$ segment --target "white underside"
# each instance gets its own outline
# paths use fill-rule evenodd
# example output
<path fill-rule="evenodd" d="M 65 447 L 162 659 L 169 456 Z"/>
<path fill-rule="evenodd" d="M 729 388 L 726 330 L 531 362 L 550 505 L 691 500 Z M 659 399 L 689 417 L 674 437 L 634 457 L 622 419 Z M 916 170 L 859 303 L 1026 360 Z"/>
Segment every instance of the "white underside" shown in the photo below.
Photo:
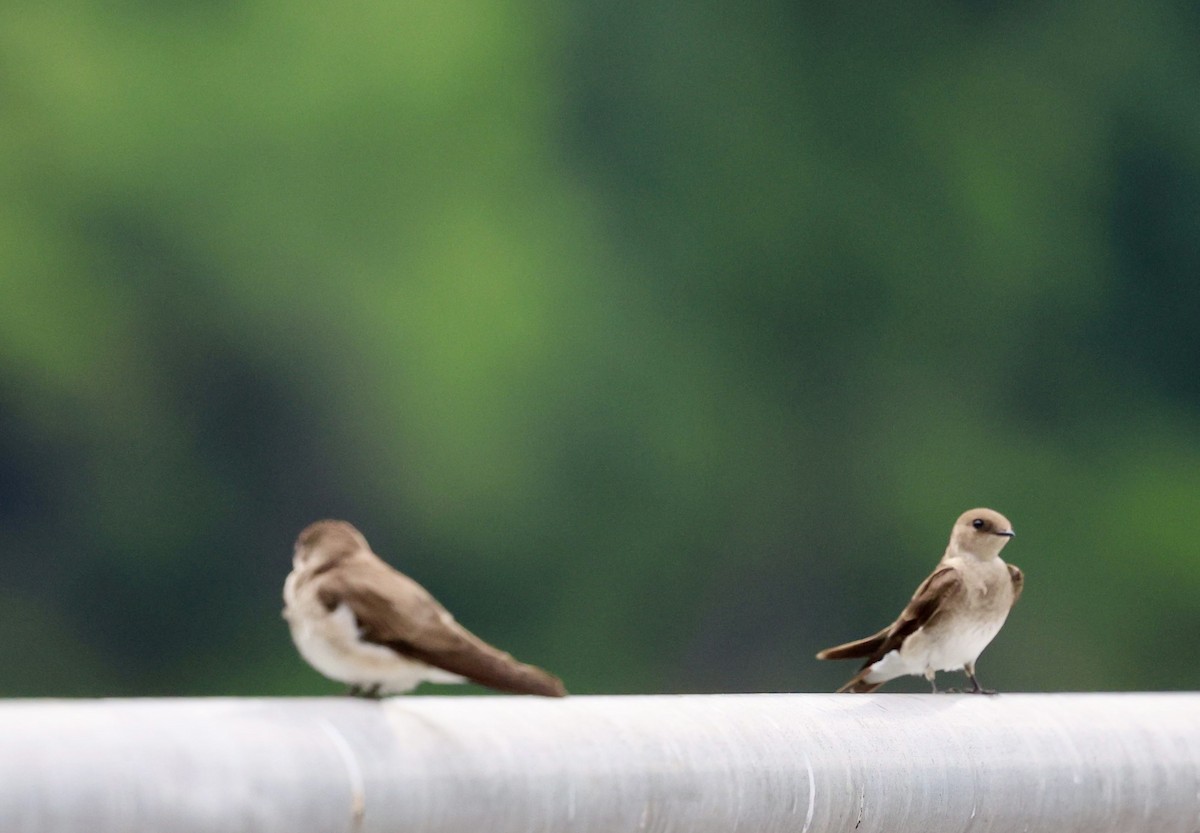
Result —
<path fill-rule="evenodd" d="M 422 682 L 449 683 L 465 683 L 463 677 L 399 655 L 387 647 L 362 641 L 354 612 L 344 602 L 330 613 L 321 608 L 319 615 L 299 615 L 290 610 L 287 615 L 293 639 L 301 655 L 318 671 L 329 678 L 355 686 L 370 687 L 379 686 L 380 693 L 403 693 L 411 690 Z"/>
<path fill-rule="evenodd" d="M 907 638 L 901 648 L 890 652 L 871 666 L 865 680 L 870 683 L 880 683 L 905 675 L 920 675 L 931 677 L 937 671 L 962 670 L 967 664 L 973 664 L 1003 626 L 1005 616 L 987 622 L 971 623 L 947 623 L 933 634 L 920 629 Z"/>

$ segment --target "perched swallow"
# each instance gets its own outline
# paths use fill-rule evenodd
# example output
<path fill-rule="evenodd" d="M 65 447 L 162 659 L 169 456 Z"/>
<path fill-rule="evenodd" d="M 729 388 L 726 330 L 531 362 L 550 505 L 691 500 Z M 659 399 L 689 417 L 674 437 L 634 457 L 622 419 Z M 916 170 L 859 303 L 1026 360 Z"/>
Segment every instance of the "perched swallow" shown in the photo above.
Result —
<path fill-rule="evenodd" d="M 842 687 L 839 692 L 872 692 L 886 681 L 905 675 L 923 675 L 937 693 L 936 671 L 964 670 L 973 685 L 972 693 L 996 693 L 982 688 L 975 674 L 976 659 L 998 633 L 1022 591 L 1024 578 L 1020 569 L 1003 561 L 998 554 L 1015 534 L 1009 520 L 990 509 L 975 509 L 962 514 L 953 527 L 948 547 L 934 572 L 924 580 L 896 622 L 874 635 L 819 652 L 817 659 L 866 658 L 862 670 Z"/>
<path fill-rule="evenodd" d="M 326 519 L 310 525 L 299 535 L 294 548 L 293 567 L 284 584 L 285 615 L 294 642 L 303 658 L 322 675 L 349 684 L 351 693 L 370 697 L 409 691 L 421 682 L 450 683 L 473 682 L 505 692 L 561 697 L 567 692 L 558 678 L 534 666 L 521 663 L 468 631 L 418 583 L 389 566 L 373 553 L 364 537 L 350 523 Z"/>

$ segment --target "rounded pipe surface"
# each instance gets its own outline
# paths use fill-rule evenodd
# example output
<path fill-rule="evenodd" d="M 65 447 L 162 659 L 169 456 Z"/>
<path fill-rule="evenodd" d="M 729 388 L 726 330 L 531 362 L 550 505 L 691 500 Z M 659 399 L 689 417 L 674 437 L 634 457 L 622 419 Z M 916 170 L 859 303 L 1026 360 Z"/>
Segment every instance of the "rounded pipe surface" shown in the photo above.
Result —
<path fill-rule="evenodd" d="M 1200 827 L 1200 695 L 1196 694 L 778 695 L 572 697 L 561 700 L 514 697 L 399 697 L 378 703 L 333 697 L 322 699 L 15 701 L 0 704 L 0 831 L 7 833 L 127 833 L 131 831 L 285 833 L 617 833 L 621 831 L 787 833 L 930 833 L 1046 831 L 1089 833 L 1195 833 Z"/>

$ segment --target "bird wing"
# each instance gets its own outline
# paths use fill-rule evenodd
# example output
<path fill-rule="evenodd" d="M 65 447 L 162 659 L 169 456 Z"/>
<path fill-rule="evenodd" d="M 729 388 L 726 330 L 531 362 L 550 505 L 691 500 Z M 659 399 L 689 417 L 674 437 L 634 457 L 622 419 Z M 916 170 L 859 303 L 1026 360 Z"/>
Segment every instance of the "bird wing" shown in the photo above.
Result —
<path fill-rule="evenodd" d="M 510 655 L 488 644 L 465 628 L 417 582 L 379 561 L 356 564 L 353 570 L 336 570 L 322 576 L 317 591 L 318 600 L 330 612 L 345 602 L 356 616 L 361 639 L 390 648 L 401 655 L 462 676 L 480 684 L 504 691 L 562 697 L 566 692 L 560 680 L 539 668 L 519 662 Z"/>
<path fill-rule="evenodd" d="M 886 628 L 869 637 L 824 650 L 817 655 L 817 659 L 837 659 L 866 657 L 866 665 L 871 665 L 891 651 L 900 647 L 906 637 L 932 621 L 949 601 L 964 591 L 964 585 L 959 571 L 954 566 L 944 566 L 936 570 L 924 580 L 896 621 Z"/>
<path fill-rule="evenodd" d="M 1006 564 L 1009 573 L 1012 581 L 1013 589 L 1013 597 L 1012 604 L 1014 605 L 1019 598 L 1023 590 L 1024 580 L 1023 572 L 1017 566 L 1010 564 Z"/>
<path fill-rule="evenodd" d="M 965 591 L 965 585 L 958 569 L 951 566 L 945 566 L 936 570 L 921 584 L 904 610 L 890 629 L 879 655 L 881 657 L 893 649 L 899 647 L 907 636 L 933 621 L 942 610 Z"/>

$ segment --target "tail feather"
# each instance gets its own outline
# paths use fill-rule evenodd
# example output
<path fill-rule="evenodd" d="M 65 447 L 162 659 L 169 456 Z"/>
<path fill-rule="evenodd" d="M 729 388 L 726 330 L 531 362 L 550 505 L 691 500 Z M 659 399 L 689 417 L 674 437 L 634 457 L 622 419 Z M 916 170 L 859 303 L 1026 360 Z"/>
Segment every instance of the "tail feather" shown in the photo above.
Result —
<path fill-rule="evenodd" d="M 408 654 L 426 663 L 461 676 L 475 683 L 508 693 L 529 694 L 551 697 L 565 697 L 567 692 L 561 680 L 556 676 L 540 668 L 518 661 L 509 654 L 486 643 L 464 629 L 461 643 L 453 650 L 438 653 L 426 652 L 408 645 Z"/>
<path fill-rule="evenodd" d="M 514 665 L 509 665 L 501 671 L 498 667 L 498 673 L 482 675 L 474 681 L 501 691 L 519 694 L 530 694 L 548 697 L 563 697 L 567 695 L 565 687 L 558 677 L 535 666 L 513 661 Z"/>
<path fill-rule="evenodd" d="M 865 678 L 869 672 L 869 668 L 864 668 L 857 674 L 841 687 L 837 691 L 837 693 L 869 693 L 874 691 L 880 687 L 882 683 L 873 683 L 867 682 Z"/>
<path fill-rule="evenodd" d="M 817 660 L 832 660 L 869 657 L 875 655 L 883 645 L 888 635 L 890 628 L 885 628 L 874 635 L 823 650 L 816 655 Z"/>
<path fill-rule="evenodd" d="M 819 652 L 816 656 L 818 660 L 830 660 L 864 658 L 866 662 L 857 674 L 836 691 L 839 692 L 866 693 L 873 692 L 881 686 L 882 682 L 877 683 L 867 682 L 866 678 L 872 666 L 885 646 L 891 629 L 890 626 L 875 634 L 855 641 L 832 647 Z"/>

